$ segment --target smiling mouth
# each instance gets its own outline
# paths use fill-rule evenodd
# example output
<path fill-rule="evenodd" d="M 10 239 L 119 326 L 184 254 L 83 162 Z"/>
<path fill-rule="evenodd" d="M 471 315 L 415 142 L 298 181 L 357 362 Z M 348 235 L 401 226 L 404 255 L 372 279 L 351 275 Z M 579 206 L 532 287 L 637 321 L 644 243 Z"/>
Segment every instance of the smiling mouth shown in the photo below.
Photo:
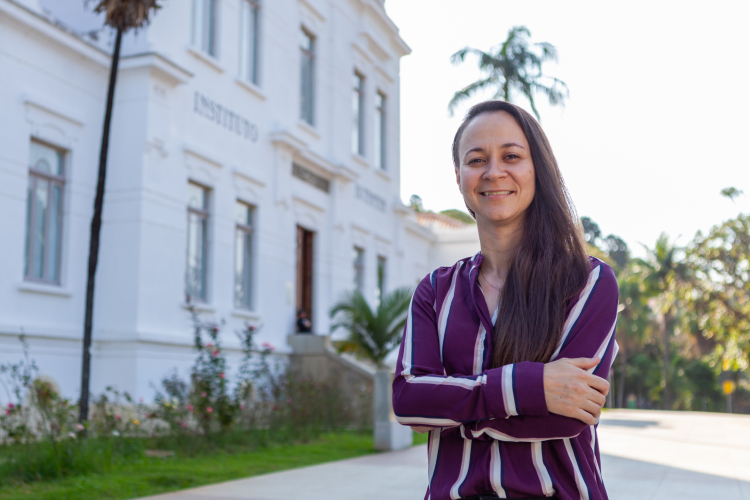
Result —
<path fill-rule="evenodd" d="M 500 191 L 488 191 L 480 193 L 481 195 L 486 196 L 508 195 L 513 193 L 513 191 L 506 190 L 502 190 Z"/>

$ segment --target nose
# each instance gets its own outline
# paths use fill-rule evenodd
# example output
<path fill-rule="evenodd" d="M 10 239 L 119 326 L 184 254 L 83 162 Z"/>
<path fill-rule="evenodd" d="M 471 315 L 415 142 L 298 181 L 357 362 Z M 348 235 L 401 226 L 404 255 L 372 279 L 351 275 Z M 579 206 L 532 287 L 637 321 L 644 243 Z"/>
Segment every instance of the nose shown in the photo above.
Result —
<path fill-rule="evenodd" d="M 501 178 L 506 177 L 508 174 L 504 164 L 493 156 L 487 161 L 485 171 L 482 176 L 483 179 L 490 181 Z"/>

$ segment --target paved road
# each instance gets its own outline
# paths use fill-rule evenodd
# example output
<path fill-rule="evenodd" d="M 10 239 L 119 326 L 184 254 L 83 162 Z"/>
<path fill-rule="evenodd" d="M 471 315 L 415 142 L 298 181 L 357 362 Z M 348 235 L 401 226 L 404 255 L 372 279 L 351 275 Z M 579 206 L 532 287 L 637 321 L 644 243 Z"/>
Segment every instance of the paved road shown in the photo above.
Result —
<path fill-rule="evenodd" d="M 612 410 L 603 414 L 599 432 L 604 477 L 611 500 L 750 500 L 750 417 L 707 413 Z M 418 446 L 404 451 L 375 455 L 270 474 L 148 498 L 154 500 L 414 500 L 424 498 L 427 464 L 425 446 Z"/>

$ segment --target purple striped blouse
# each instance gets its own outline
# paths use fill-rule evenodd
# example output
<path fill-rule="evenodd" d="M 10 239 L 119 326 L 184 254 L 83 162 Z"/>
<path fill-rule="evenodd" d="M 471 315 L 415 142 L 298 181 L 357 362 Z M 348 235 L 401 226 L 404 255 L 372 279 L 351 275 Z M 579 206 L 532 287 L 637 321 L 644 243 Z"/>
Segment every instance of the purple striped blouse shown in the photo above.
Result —
<path fill-rule="evenodd" d="M 491 369 L 493 323 L 477 281 L 478 271 L 484 257 L 478 253 L 473 257 L 462 259 L 452 266 L 438 268 L 422 280 L 412 298 L 400 350 L 393 388 L 393 406 L 398 422 L 424 432 L 429 430 L 428 453 L 429 457 L 427 500 L 446 500 L 494 492 L 501 498 L 552 497 L 564 500 L 589 500 L 608 499 L 602 480 L 596 426 L 589 426 L 578 420 L 547 412 L 543 383 L 543 363 L 524 362 Z M 606 379 L 618 348 L 614 340 L 619 292 L 612 268 L 597 259 L 590 258 L 591 270 L 585 287 L 577 301 L 569 305 L 561 339 L 552 358 L 600 357 L 602 363 L 589 371 Z"/>

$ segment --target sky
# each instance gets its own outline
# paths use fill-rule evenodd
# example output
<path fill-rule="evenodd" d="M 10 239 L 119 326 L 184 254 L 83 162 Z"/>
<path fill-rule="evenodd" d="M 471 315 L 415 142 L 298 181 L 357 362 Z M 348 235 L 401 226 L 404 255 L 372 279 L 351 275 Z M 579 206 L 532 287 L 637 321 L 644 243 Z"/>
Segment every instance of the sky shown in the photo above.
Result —
<path fill-rule="evenodd" d="M 472 98 L 450 118 L 446 106 L 454 92 L 481 77 L 474 58 L 458 66 L 451 65 L 449 56 L 466 45 L 486 51 L 504 41 L 511 26 L 524 25 L 530 29 L 532 42 L 550 42 L 558 49 L 559 63 L 546 63 L 544 73 L 566 81 L 571 94 L 564 108 L 551 108 L 541 94 L 536 99 L 543 127 L 549 138 L 579 215 L 591 217 L 605 234 L 616 234 L 624 239 L 636 255 L 644 255 L 643 244 L 651 247 L 663 231 L 682 245 L 690 241 L 698 230 L 706 231 L 725 220 L 750 211 L 750 28 L 750 2 L 631 1 L 627 2 L 458 0 L 386 0 L 386 10 L 413 52 L 401 60 L 401 197 L 406 204 L 412 194 L 419 194 L 426 210 L 465 209 L 455 181 L 450 153 L 452 138 L 468 106 L 491 97 L 491 93 Z M 720 195 L 721 189 L 732 186 L 747 192 L 733 202 Z M 522 96 L 514 102 L 530 110 Z"/>

